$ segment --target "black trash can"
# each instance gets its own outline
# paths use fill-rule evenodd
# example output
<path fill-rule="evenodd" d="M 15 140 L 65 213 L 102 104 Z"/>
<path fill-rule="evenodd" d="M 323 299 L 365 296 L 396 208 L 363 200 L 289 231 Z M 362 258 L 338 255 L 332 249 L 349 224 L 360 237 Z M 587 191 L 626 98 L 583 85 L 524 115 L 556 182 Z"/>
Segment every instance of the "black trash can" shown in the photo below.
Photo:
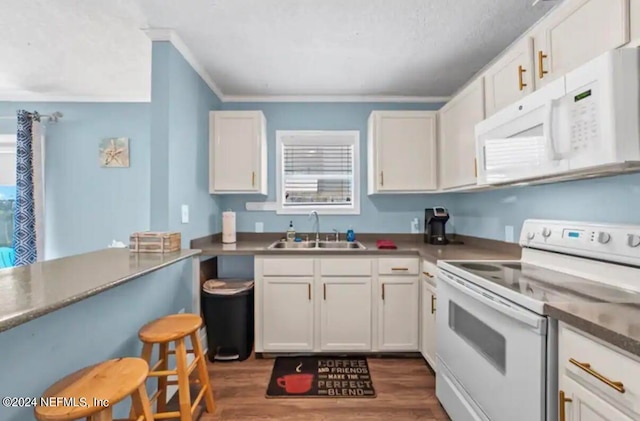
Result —
<path fill-rule="evenodd" d="M 254 282 L 243 280 L 227 280 L 213 279 L 205 282 L 202 289 L 201 300 L 203 314 L 206 327 L 208 348 L 208 357 L 211 362 L 215 360 L 222 361 L 245 360 L 251 355 L 254 339 Z"/>

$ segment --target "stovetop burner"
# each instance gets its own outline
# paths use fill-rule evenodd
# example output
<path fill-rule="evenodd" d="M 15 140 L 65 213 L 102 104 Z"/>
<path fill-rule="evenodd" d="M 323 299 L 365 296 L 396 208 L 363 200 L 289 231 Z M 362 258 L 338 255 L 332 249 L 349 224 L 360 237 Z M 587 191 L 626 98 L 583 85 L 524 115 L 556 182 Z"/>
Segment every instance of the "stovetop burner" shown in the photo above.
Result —
<path fill-rule="evenodd" d="M 485 264 L 473 263 L 462 263 L 461 266 L 467 269 L 474 271 L 493 272 L 502 270 L 498 267 L 494 266 Z"/>

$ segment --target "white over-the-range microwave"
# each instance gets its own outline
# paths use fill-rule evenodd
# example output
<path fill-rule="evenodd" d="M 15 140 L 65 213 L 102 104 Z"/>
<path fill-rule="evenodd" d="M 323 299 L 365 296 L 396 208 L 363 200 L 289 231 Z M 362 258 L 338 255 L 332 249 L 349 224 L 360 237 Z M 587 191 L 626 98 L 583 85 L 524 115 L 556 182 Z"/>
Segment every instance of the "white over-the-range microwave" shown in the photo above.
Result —
<path fill-rule="evenodd" d="M 627 48 L 610 51 L 525 97 L 476 125 L 475 130 L 479 185 L 513 184 L 558 179 L 568 179 L 640 169 L 640 49 Z"/>

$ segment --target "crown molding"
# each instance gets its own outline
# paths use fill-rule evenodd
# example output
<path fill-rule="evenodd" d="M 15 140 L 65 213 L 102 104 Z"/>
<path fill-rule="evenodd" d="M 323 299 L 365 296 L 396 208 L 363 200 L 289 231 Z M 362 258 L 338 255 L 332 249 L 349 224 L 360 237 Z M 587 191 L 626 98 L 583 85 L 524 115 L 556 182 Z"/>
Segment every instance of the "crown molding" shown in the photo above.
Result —
<path fill-rule="evenodd" d="M 223 102 L 349 102 L 360 103 L 364 102 L 375 103 L 445 103 L 451 99 L 447 96 L 387 96 L 365 95 L 267 95 L 263 96 L 237 95 L 226 95 Z"/>
<path fill-rule="evenodd" d="M 180 52 L 183 57 L 203 80 L 213 92 L 217 95 L 220 100 L 224 102 L 225 97 L 222 91 L 207 72 L 203 66 L 175 31 L 176 30 L 165 28 L 151 28 L 143 30 L 151 41 L 165 41 L 169 42 Z"/>

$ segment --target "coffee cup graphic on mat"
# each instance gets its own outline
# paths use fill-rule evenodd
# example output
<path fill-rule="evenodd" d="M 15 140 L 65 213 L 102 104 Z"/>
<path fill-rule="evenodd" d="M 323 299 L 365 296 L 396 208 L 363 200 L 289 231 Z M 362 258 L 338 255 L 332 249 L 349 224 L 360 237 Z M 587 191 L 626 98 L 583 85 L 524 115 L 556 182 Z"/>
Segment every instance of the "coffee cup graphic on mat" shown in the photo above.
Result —
<path fill-rule="evenodd" d="M 314 376 L 313 374 L 290 374 L 277 378 L 277 383 L 280 387 L 285 389 L 287 393 L 292 394 L 301 394 L 306 393 L 310 391 L 312 387 L 312 383 Z"/>
<path fill-rule="evenodd" d="M 314 375 L 312 374 L 301 373 L 302 363 L 300 363 L 296 368 L 296 374 L 291 374 L 287 375 L 277 378 L 277 383 L 279 387 L 284 388 L 287 393 L 292 394 L 302 394 L 311 391 Z"/>

